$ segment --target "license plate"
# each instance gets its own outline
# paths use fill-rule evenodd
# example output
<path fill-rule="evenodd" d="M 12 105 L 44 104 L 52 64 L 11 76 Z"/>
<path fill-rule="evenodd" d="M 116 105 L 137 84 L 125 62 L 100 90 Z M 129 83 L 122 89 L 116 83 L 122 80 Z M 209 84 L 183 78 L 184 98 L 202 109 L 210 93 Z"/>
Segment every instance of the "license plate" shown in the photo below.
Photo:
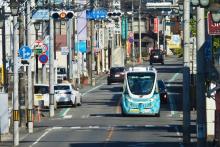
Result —
<path fill-rule="evenodd" d="M 42 100 L 43 98 L 44 97 L 40 95 L 36 95 L 35 98 L 39 100 Z"/>
<path fill-rule="evenodd" d="M 120 77 L 120 75 L 115 75 L 115 77 Z"/>
<path fill-rule="evenodd" d="M 130 109 L 130 112 L 137 113 L 141 112 L 138 110 L 140 109 Z"/>
<path fill-rule="evenodd" d="M 158 56 L 154 56 L 154 58 L 158 58 Z"/>

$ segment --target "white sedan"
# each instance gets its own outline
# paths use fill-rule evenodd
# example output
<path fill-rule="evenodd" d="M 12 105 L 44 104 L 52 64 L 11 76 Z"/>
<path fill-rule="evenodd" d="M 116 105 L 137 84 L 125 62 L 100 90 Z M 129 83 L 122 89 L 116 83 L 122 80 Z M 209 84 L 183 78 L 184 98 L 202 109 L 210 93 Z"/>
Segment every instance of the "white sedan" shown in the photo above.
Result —
<path fill-rule="evenodd" d="M 78 88 L 75 88 L 72 84 L 68 83 L 61 83 L 63 84 L 58 84 L 54 86 L 54 93 L 55 91 L 54 98 L 55 100 L 57 105 L 62 104 L 70 104 L 74 107 L 78 106 L 76 105 L 80 106 L 82 102 L 82 98 L 81 94 L 78 90 Z"/>

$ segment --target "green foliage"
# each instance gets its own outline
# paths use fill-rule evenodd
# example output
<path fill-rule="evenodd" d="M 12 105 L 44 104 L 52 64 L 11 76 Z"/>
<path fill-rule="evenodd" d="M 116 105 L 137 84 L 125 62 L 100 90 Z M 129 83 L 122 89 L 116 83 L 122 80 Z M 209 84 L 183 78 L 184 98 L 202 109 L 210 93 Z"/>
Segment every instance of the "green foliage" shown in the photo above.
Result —
<path fill-rule="evenodd" d="M 171 49 L 174 55 L 178 56 L 179 57 L 183 57 L 183 48 L 177 48 L 175 49 Z"/>
<path fill-rule="evenodd" d="M 190 26 L 191 34 L 192 36 L 196 36 L 196 31 L 197 33 L 196 28 L 196 19 L 192 18 L 190 20 Z"/>
<path fill-rule="evenodd" d="M 219 47 L 220 49 L 220 36 L 213 36 L 213 52 L 215 53 L 216 52 Z"/>

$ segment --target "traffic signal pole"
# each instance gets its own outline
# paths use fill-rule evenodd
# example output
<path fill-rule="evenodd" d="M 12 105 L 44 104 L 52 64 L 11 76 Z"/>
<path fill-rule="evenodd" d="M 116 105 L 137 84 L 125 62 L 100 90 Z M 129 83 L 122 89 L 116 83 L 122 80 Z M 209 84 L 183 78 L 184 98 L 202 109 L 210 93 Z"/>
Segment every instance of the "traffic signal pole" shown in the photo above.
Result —
<path fill-rule="evenodd" d="M 190 41 L 190 0 L 184 0 L 184 22 L 184 58 L 183 77 L 183 143 L 187 145 L 189 145 L 190 141 L 190 93 L 189 95 L 190 87 L 189 89 L 190 83 L 190 72 L 189 65 L 190 61 L 189 57 Z"/>

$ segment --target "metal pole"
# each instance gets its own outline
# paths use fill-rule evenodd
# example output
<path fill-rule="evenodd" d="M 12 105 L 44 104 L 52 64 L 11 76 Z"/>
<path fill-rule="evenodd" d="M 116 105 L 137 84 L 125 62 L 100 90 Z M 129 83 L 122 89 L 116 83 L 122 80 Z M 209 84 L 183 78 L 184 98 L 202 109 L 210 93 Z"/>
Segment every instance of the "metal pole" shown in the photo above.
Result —
<path fill-rule="evenodd" d="M 139 21 L 138 25 L 139 29 L 139 62 L 142 63 L 142 44 L 141 31 L 141 0 L 139 0 Z"/>
<path fill-rule="evenodd" d="M 36 72 L 35 70 L 36 74 L 35 77 L 36 75 L 35 79 L 36 81 L 34 82 L 38 83 L 39 82 L 38 77 L 38 54 L 36 54 L 35 57 L 36 69 L 35 68 Z M 38 30 L 36 28 L 36 40 L 38 40 Z"/>
<path fill-rule="evenodd" d="M 67 34 L 67 46 L 69 50 L 69 53 L 67 57 L 68 57 L 67 62 L 68 60 L 67 64 L 68 62 L 68 80 L 72 80 L 73 75 L 72 68 L 73 70 L 72 65 L 72 45 L 71 47 L 72 43 L 71 41 L 72 39 L 71 40 L 72 32 L 72 19 L 68 19 L 67 22 L 67 28 L 66 26 Z"/>
<path fill-rule="evenodd" d="M 94 45 L 93 47 L 94 41 L 94 20 L 91 20 L 91 85 L 92 85 L 96 84 L 94 83 L 93 74 L 93 70 L 94 56 Z"/>
<path fill-rule="evenodd" d="M 190 0 L 185 0 L 184 3 L 184 59 L 183 78 L 183 143 L 185 144 L 189 144 L 190 142 L 190 97 L 189 93 L 190 79 L 190 72 L 189 65 L 190 61 L 189 57 L 190 39 L 190 4 Z"/>
<path fill-rule="evenodd" d="M 159 28 L 159 23 L 160 21 L 158 15 L 157 17 L 157 22 L 158 20 L 157 27 L 157 39 L 158 51 L 160 48 L 160 40 L 159 31 L 160 33 Z"/>
<path fill-rule="evenodd" d="M 3 69 L 3 82 L 4 90 L 5 92 L 9 91 L 7 89 L 7 83 L 8 85 L 7 79 L 7 75 L 6 70 L 7 72 L 6 67 L 6 47 L 5 40 L 6 42 L 5 37 L 5 8 L 6 7 L 2 6 L 3 21 L 2 34 L 2 55 Z"/>
<path fill-rule="evenodd" d="M 32 94 L 32 77 L 31 64 L 29 60 L 28 73 L 28 111 L 27 115 L 28 117 L 27 116 L 28 122 L 28 131 L 29 133 L 33 133 L 33 125 L 32 116 L 33 110 L 33 106 L 32 106 L 33 104 L 32 99 L 33 101 Z M 30 31 L 31 33 L 30 24 L 30 20 L 31 22 L 30 15 L 30 1 L 27 1 L 27 44 L 30 48 L 31 44 L 31 36 Z M 38 73 L 37 76 L 38 78 Z"/>
<path fill-rule="evenodd" d="M 50 21 L 49 19 L 50 27 L 50 39 L 49 44 L 50 42 L 49 60 L 49 74 L 50 72 L 49 77 L 49 97 L 50 105 L 49 103 L 50 111 L 50 117 L 53 117 L 54 115 L 54 102 L 55 104 L 54 99 L 54 21 L 52 17 L 51 16 L 51 10 L 50 8 L 49 13 Z M 50 6 L 52 6 L 51 4 L 52 4 L 51 0 L 50 0 Z"/>
<path fill-rule="evenodd" d="M 196 92 L 197 110 L 197 146 L 200 147 L 205 147 L 206 145 L 206 106 L 205 87 L 205 72 L 204 67 L 205 63 L 204 58 L 204 46 L 203 48 L 205 41 L 205 22 L 204 15 L 205 11 L 204 8 L 197 7 L 197 50 L 197 66 L 196 85 Z"/>
<path fill-rule="evenodd" d="M 46 69 L 46 64 L 42 64 L 42 83 L 44 83 L 45 85 L 46 81 L 47 72 Z M 42 24 L 42 35 L 42 39 L 45 39 L 45 33 L 43 33 L 44 32 L 48 31 L 44 29 L 47 24 L 45 24 L 47 23 L 43 21 Z"/>
<path fill-rule="evenodd" d="M 18 71 L 17 56 L 18 44 L 18 40 L 17 25 L 18 27 L 17 20 L 17 16 L 13 16 L 13 29 L 14 27 L 13 34 L 13 60 L 14 64 L 13 69 L 14 77 L 13 82 L 14 80 L 13 86 L 14 90 L 13 88 L 13 129 L 14 127 L 13 134 L 13 142 L 14 146 L 20 145 L 19 144 L 19 114 L 19 110 L 18 93 Z"/>
<path fill-rule="evenodd" d="M 134 9 L 133 0 L 132 1 L 132 24 L 131 22 L 132 27 L 131 25 L 133 35 L 134 37 L 134 25 L 133 27 L 134 23 Z M 135 58 L 135 54 L 134 41 L 132 43 L 132 64 L 134 67 Z"/>

